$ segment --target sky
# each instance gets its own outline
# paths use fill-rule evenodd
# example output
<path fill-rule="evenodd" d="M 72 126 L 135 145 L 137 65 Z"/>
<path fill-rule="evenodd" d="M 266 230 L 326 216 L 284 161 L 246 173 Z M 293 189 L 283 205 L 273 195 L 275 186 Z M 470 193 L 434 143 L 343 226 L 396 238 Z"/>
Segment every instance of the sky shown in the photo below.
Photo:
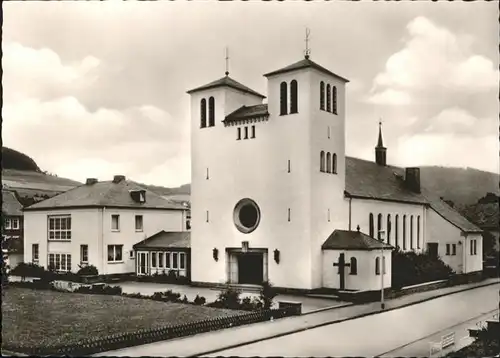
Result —
<path fill-rule="evenodd" d="M 43 170 L 82 182 L 90 176 L 109 181 L 114 174 L 122 174 L 138 182 L 166 186 L 178 186 L 190 182 L 190 99 L 186 91 L 225 76 L 225 46 L 230 52 L 230 77 L 265 95 L 267 86 L 264 74 L 303 59 L 306 27 L 310 29 L 311 59 L 350 81 L 347 87 L 346 154 L 373 161 L 379 122 L 381 118 L 388 163 L 404 167 L 428 165 L 471 167 L 499 173 L 498 106 L 499 79 L 498 46 L 498 5 L 493 2 L 231 2 L 197 1 L 119 2 L 3 2 L 3 84 L 2 133 L 3 145 L 20 151 L 33 158 Z"/>

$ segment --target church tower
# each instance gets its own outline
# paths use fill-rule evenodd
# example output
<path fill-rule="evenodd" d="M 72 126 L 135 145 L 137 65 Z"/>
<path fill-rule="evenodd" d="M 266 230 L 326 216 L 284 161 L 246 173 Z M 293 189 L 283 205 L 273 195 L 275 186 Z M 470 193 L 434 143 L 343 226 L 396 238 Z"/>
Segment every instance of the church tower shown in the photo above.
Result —
<path fill-rule="evenodd" d="M 345 182 L 345 86 L 348 81 L 312 61 L 307 52 L 305 58 L 291 65 L 264 75 L 267 79 L 268 104 L 261 104 L 264 96 L 227 77 L 187 92 L 191 95 L 192 139 L 192 211 L 191 254 L 192 280 L 196 282 L 217 283 L 259 284 L 263 281 L 269 281 L 276 286 L 301 289 L 321 288 L 322 262 L 321 245 L 336 228 L 344 228 L 347 221 L 344 196 Z"/>

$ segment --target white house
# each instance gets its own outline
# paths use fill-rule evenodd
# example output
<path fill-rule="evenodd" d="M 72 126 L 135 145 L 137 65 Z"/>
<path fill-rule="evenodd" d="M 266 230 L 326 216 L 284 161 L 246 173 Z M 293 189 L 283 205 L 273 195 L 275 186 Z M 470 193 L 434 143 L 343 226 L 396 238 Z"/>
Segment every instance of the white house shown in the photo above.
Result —
<path fill-rule="evenodd" d="M 118 175 L 111 181 L 99 182 L 95 179 L 88 179 L 85 184 L 33 205 L 24 209 L 24 262 L 34 262 L 46 268 L 51 266 L 60 271 L 78 271 L 79 267 L 88 264 L 95 265 L 101 275 L 132 273 L 138 271 L 133 245 L 142 241 L 162 231 L 173 232 L 183 232 L 186 226 L 185 207 L 171 202 L 152 192 L 141 187 L 123 176 Z"/>
<path fill-rule="evenodd" d="M 303 60 L 267 74 L 268 104 L 261 103 L 265 97 L 229 77 L 228 73 L 221 79 L 187 92 L 191 95 L 191 151 L 192 155 L 191 220 L 192 281 L 202 284 L 232 283 L 257 284 L 269 279 L 275 286 L 308 290 L 335 285 L 340 281 L 333 278 L 341 251 L 322 247 L 335 230 L 354 230 L 359 224 L 361 232 L 371 237 L 383 239 L 389 244 L 405 250 L 428 250 L 433 254 L 438 255 L 458 273 L 467 273 L 481 270 L 482 256 L 481 231 L 420 185 L 419 168 L 398 168 L 386 164 L 387 149 L 383 146 L 381 128 L 375 152 L 375 162 L 345 156 L 346 87 L 348 80 L 315 63 L 307 56 Z M 357 261 L 359 267 L 370 267 L 376 271 L 376 256 L 360 252 Z M 373 287 L 369 277 L 365 283 L 347 279 L 346 288 L 351 284 L 358 289 Z"/>

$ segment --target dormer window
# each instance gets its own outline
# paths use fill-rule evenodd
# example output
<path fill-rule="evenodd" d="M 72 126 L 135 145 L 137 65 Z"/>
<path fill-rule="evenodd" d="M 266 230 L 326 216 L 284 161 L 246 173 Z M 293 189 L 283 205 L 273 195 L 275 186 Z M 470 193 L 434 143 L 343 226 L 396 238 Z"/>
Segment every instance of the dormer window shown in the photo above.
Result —
<path fill-rule="evenodd" d="M 131 197 L 135 202 L 140 203 L 145 203 L 146 201 L 146 194 L 145 190 L 131 190 L 130 193 Z"/>

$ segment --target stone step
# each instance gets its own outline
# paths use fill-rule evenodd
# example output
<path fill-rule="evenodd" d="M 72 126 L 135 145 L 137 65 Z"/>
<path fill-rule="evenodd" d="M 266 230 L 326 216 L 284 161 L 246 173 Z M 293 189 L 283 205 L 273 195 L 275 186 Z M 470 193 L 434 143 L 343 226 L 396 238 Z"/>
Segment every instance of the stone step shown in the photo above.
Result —
<path fill-rule="evenodd" d="M 309 297 L 314 298 L 328 299 L 336 301 L 341 301 L 341 299 L 337 296 L 333 294 L 308 294 L 305 296 Z"/>

